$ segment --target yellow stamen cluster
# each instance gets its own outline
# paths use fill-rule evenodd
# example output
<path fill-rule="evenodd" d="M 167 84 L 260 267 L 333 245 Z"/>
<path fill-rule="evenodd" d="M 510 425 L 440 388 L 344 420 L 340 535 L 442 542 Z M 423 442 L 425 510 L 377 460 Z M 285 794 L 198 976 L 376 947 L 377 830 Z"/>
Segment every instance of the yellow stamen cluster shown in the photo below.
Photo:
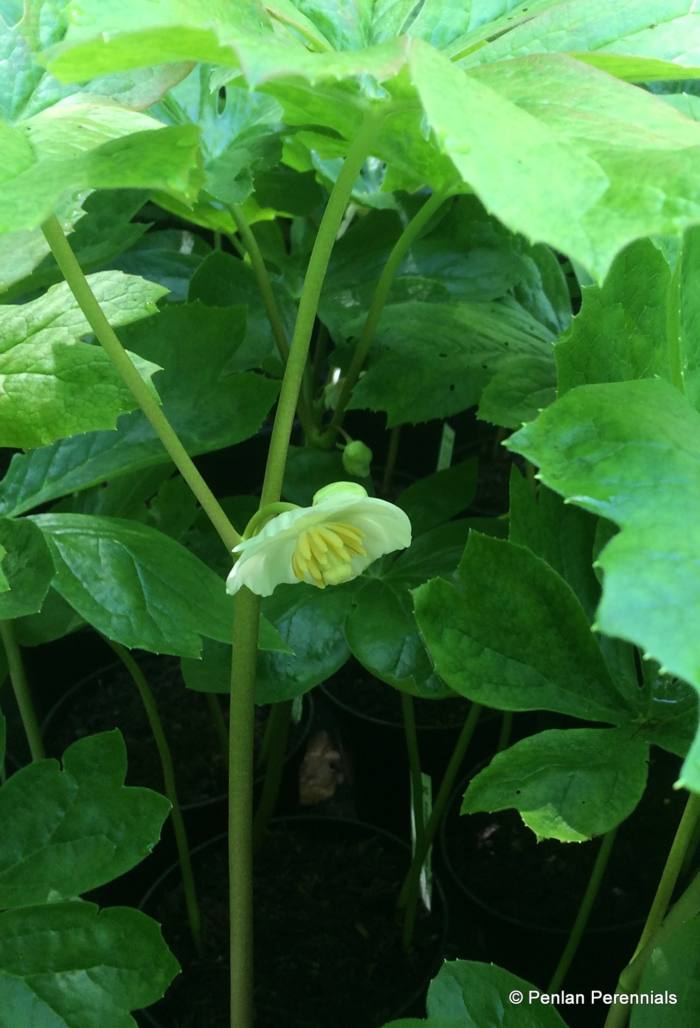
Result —
<path fill-rule="evenodd" d="M 306 581 L 321 588 L 342 583 L 353 577 L 351 565 L 352 558 L 356 555 L 366 556 L 366 552 L 362 544 L 363 538 L 360 530 L 346 523 L 340 522 L 327 522 L 309 528 L 300 535 L 292 558 L 292 570 L 299 581 Z"/>

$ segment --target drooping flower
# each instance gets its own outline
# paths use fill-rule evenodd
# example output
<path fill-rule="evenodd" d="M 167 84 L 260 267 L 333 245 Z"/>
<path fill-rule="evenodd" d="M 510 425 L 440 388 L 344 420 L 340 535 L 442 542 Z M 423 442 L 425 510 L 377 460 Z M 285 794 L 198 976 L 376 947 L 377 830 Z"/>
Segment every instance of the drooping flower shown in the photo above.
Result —
<path fill-rule="evenodd" d="M 385 554 L 411 545 L 411 528 L 409 518 L 400 508 L 386 501 L 368 496 L 364 488 L 356 483 L 338 482 L 320 489 L 314 496 L 311 507 L 287 510 L 271 518 L 258 533 L 238 544 L 232 551 L 239 556 L 226 582 L 227 593 L 235 593 L 243 586 L 262 596 L 270 595 L 278 584 L 303 581 L 320 588 L 346 582 L 358 576 L 374 561 Z"/>

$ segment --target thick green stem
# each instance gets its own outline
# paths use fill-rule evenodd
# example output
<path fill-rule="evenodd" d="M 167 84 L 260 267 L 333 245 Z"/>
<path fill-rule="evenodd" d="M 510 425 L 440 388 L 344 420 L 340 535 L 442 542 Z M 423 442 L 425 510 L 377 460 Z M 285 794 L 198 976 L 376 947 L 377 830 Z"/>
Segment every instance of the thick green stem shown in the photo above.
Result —
<path fill-rule="evenodd" d="M 405 908 L 403 939 L 404 949 L 410 948 L 415 922 L 421 871 L 426 858 L 445 812 L 454 787 L 455 781 L 474 733 L 482 709 L 480 705 L 472 704 L 470 712 L 463 726 L 446 769 L 429 819 L 425 827 L 421 846 L 416 846 L 409 869 L 398 900 L 399 906 Z"/>
<path fill-rule="evenodd" d="M 562 953 L 547 990 L 550 993 L 556 992 L 562 983 L 569 969 L 589 920 L 591 912 L 599 892 L 603 877 L 609 861 L 616 834 L 616 829 L 605 835 L 600 845 L 589 880 L 576 917 L 564 949 Z"/>
<path fill-rule="evenodd" d="M 55 216 L 51 216 L 42 226 L 43 232 L 58 265 L 80 308 L 94 333 L 157 435 L 185 481 L 201 505 L 218 534 L 229 551 L 240 541 L 240 537 L 197 469 L 164 413 L 149 386 L 144 381 L 107 320 L 76 258 L 59 222 Z"/>
<path fill-rule="evenodd" d="M 648 948 L 660 929 L 665 916 L 684 861 L 685 854 L 692 842 L 700 815 L 700 795 L 691 793 L 688 798 L 685 809 L 677 830 L 670 850 L 638 944 L 629 963 L 620 976 L 616 992 L 632 992 L 638 980 L 642 969 L 638 958 Z M 626 1005 L 612 1004 L 605 1023 L 605 1028 L 623 1028 L 627 1021 L 629 1010 Z"/>
<path fill-rule="evenodd" d="M 40 729 L 34 708 L 20 648 L 16 640 L 12 620 L 0 621 L 0 633 L 6 656 L 10 680 L 12 685 L 18 709 L 33 761 L 45 758 L 45 752 Z"/>
<path fill-rule="evenodd" d="M 388 496 L 391 486 L 399 449 L 401 426 L 395 426 L 390 433 L 389 444 L 381 489 L 383 496 Z"/>
<path fill-rule="evenodd" d="M 332 439 L 342 420 L 353 389 L 357 381 L 375 337 L 378 324 L 389 295 L 394 279 L 404 258 L 431 218 L 444 201 L 447 194 L 440 191 L 432 194 L 405 227 L 395 244 L 383 269 L 374 292 L 362 331 L 345 377 L 332 420 L 326 434 Z"/>
<path fill-rule="evenodd" d="M 289 442 L 323 283 L 333 247 L 352 189 L 370 149 L 381 122 L 377 116 L 369 114 L 349 150 L 344 164 L 332 190 L 317 233 L 304 280 L 291 346 L 280 393 L 271 439 L 261 501 L 261 506 L 279 499 L 282 485 Z"/>
<path fill-rule="evenodd" d="M 414 824 L 415 848 L 422 847 L 422 842 L 424 831 L 422 784 L 420 757 L 416 728 L 415 709 L 412 696 L 402 692 L 401 697 L 403 725 L 408 756 L 412 798 L 412 805 Z"/>
<path fill-rule="evenodd" d="M 142 670 L 129 651 L 119 644 L 103 636 L 105 642 L 111 647 L 130 675 L 139 693 L 158 752 L 162 771 L 165 794 L 172 806 L 171 817 L 182 878 L 188 920 L 193 940 L 198 953 L 202 953 L 201 919 L 191 861 L 190 852 L 183 816 L 177 793 L 174 766 L 170 749 L 152 690 Z"/>
<path fill-rule="evenodd" d="M 273 813 L 277 804 L 283 769 L 285 763 L 292 710 L 292 700 L 273 705 L 268 718 L 269 735 L 266 731 L 268 749 L 266 766 L 262 792 L 254 820 L 253 837 L 254 850 L 258 848 L 264 837 L 269 820 Z"/>
<path fill-rule="evenodd" d="M 260 599 L 243 587 L 236 596 L 233 641 L 231 688 L 231 715 L 229 735 L 229 816 L 231 1015 L 231 1028 L 252 1028 L 253 923 L 252 880 L 252 830 L 254 702 Z M 323 281 L 345 207 L 380 123 L 372 114 L 368 116 L 358 136 L 349 149 L 347 158 L 332 190 L 318 230 L 305 278 L 271 434 L 260 507 L 279 501 L 292 429 Z"/>
<path fill-rule="evenodd" d="M 254 709 L 254 703 L 260 606 L 260 598 L 244 587 L 236 594 L 233 633 L 229 738 L 229 804 L 228 827 L 229 862 L 230 960 L 230 1028 L 250 1028 L 253 1022 L 253 899 L 252 864 Z"/>
<path fill-rule="evenodd" d="M 236 206 L 231 206 L 231 213 L 243 244 L 249 256 L 258 287 L 278 351 L 284 364 L 288 358 L 289 348 L 285 329 L 264 260 L 256 239 L 241 209 Z"/>

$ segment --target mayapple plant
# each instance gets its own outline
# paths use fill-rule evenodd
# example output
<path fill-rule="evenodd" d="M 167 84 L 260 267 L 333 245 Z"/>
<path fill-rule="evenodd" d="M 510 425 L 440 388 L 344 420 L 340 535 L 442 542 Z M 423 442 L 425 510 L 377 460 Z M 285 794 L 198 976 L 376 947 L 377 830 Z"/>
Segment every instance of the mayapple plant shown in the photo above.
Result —
<path fill-rule="evenodd" d="M 673 0 L 632 0 L 621 9 L 600 0 L 398 0 L 393 4 L 358 0 L 56 0 L 2 1 L 0 256 L 0 445 L 15 452 L 0 486 L 0 630 L 9 678 L 32 758 L 0 787 L 0 1027 L 121 1028 L 164 993 L 178 969 L 153 919 L 131 908 L 99 908 L 79 897 L 131 869 L 155 846 L 165 816 L 172 816 L 191 933 L 199 951 L 206 947 L 172 753 L 152 690 L 132 649 L 176 655 L 190 690 L 229 696 L 230 1025 L 253 1025 L 253 854 L 275 805 L 292 701 L 331 677 L 353 656 L 371 676 L 400 693 L 412 789 L 413 853 L 398 901 L 407 952 L 417 924 L 421 875 L 484 705 L 503 714 L 499 751 L 467 787 L 462 813 L 515 809 L 537 836 L 569 845 L 600 837 L 597 861 L 549 987 L 562 985 L 588 921 L 619 826 L 641 801 L 652 745 L 683 761 L 677 784 L 688 799 L 634 955 L 621 954 L 618 998 L 690 977 L 699 934 L 700 886 L 693 860 L 700 818 L 698 563 L 700 552 L 700 334 L 700 102 L 696 94 L 699 12 Z M 161 764 L 166 797 L 124 785 L 128 755 L 118 731 L 80 738 L 57 763 L 47 758 L 22 652 L 80 630 L 97 632 L 114 650 L 142 699 Z M 401 490 L 394 485 L 404 426 L 457 419 L 473 407 L 521 461 L 511 474 L 508 518 L 467 516 L 478 485 L 474 460 L 453 461 L 446 442 L 436 468 Z M 395 1025 L 481 1023 L 528 983 L 489 963 L 446 963 L 428 994 L 428 1022 L 406 1019 Z M 472 702 L 430 810 L 426 810 L 413 703 L 459 695 Z M 388 431 L 381 484 L 370 476 L 373 453 L 342 426 L 359 411 L 384 414 Z M 252 810 L 254 704 L 271 704 L 268 766 L 259 807 Z M 584 725 L 541 732 L 509 745 L 512 715 L 544 710 L 580 719 Z M 226 488 L 209 481 L 193 458 L 224 451 Z M 681 1026 L 698 1019 L 691 994 L 663 1023 Z M 243 443 L 267 443 L 249 482 Z M 529 1008 L 532 1025 L 562 1025 L 556 1010 Z M 611 1003 L 606 1028 L 624 1026 L 630 1007 Z"/>

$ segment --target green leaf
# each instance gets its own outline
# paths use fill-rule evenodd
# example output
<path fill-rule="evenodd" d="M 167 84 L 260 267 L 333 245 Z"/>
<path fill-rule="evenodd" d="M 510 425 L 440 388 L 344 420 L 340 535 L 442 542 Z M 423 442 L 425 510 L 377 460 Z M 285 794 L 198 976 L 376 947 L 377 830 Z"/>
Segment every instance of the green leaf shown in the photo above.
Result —
<path fill-rule="evenodd" d="M 413 609 L 412 589 L 436 574 L 450 575 L 457 569 L 470 525 L 466 519 L 441 525 L 415 539 L 410 547 L 395 558 L 386 558 L 375 565 L 358 587 L 346 625 L 346 636 L 353 654 L 373 675 L 392 686 L 410 694 L 426 698 L 441 698 L 452 694 L 435 670 L 418 631 Z"/>
<path fill-rule="evenodd" d="M 525 546 L 552 567 L 573 589 L 588 617 L 592 620 L 600 595 L 600 587 L 592 568 L 596 519 L 575 507 L 563 503 L 557 494 L 543 487 L 537 489 L 513 467 L 510 481 L 510 499 L 509 538 L 511 542 Z"/>
<path fill-rule="evenodd" d="M 672 374 L 667 345 L 668 308 L 671 270 L 661 251 L 648 240 L 643 240 L 632 245 L 617 257 L 603 285 L 582 288 L 582 308 L 569 331 L 556 344 L 559 396 L 578 385 L 643 378 L 663 377 L 671 381 Z"/>
<path fill-rule="evenodd" d="M 475 458 L 436 472 L 421 479 L 401 492 L 396 502 L 409 516 L 414 536 L 418 536 L 432 528 L 447 521 L 466 510 L 474 499 L 477 482 L 477 462 Z"/>
<path fill-rule="evenodd" d="M 228 371 L 237 356 L 243 331 L 243 320 L 240 309 L 215 310 L 194 303 L 166 308 L 154 321 L 120 332 L 121 339 L 144 358 L 164 367 L 157 384 L 164 412 L 191 456 L 233 444 L 256 433 L 277 395 L 279 384 L 254 373 L 233 374 Z M 0 488 L 0 512 L 13 515 L 55 498 L 117 476 L 170 461 L 159 439 L 140 411 L 120 417 L 116 431 L 80 435 L 25 455 L 15 455 Z"/>
<path fill-rule="evenodd" d="M 13 1028 L 34 1023 L 45 1028 L 125 1028 L 133 1023 L 128 1011 L 146 1007 L 161 997 L 180 968 L 163 940 L 158 924 L 141 912 L 121 907 L 101 911 L 92 903 L 74 902 L 24 908 L 0 914 L 0 1028 Z"/>
<path fill-rule="evenodd" d="M 257 170 L 273 165 L 281 157 L 281 108 L 273 98 L 230 84 L 221 95 L 210 87 L 211 68 L 200 64 L 157 105 L 149 113 L 170 126 L 195 124 L 200 129 L 204 168 L 203 192 L 191 214 L 191 220 L 223 231 L 236 232 L 236 225 L 227 207 L 243 203 L 253 190 L 253 178 Z"/>
<path fill-rule="evenodd" d="M 204 0 L 183 7 L 171 0 L 145 11 L 137 0 L 111 3 L 83 0 L 63 42 L 48 52 L 51 70 L 67 79 L 187 57 L 229 67 L 228 79 L 244 72 L 249 85 L 274 96 L 283 107 L 287 124 L 334 129 L 335 136 L 349 141 L 357 132 L 369 100 L 403 105 L 382 127 L 372 154 L 389 164 L 388 188 L 455 187 L 462 179 L 494 215 L 510 228 L 569 255 L 602 281 L 615 254 L 635 239 L 654 234 L 672 234 L 700 220 L 700 177 L 697 158 L 700 128 L 651 95 L 560 53 L 545 53 L 505 59 L 464 70 L 422 39 L 392 38 L 371 46 L 354 34 L 337 36 L 339 45 L 365 48 L 310 52 L 297 34 L 275 32 L 258 5 L 205 7 Z M 523 4 L 513 16 L 514 23 L 529 9 Z M 499 31 L 497 19 L 481 38 Z M 644 182 L 639 184 L 637 170 L 644 163 Z"/>
<path fill-rule="evenodd" d="M 194 657 L 200 654 L 203 636 L 224 641 L 229 639 L 233 617 L 232 598 L 226 595 L 223 580 L 177 542 L 154 529 L 125 519 L 75 514 L 45 514 L 31 518 L 44 534 L 56 567 L 55 589 L 86 621 L 108 637 L 128 647 Z"/>
<path fill-rule="evenodd" d="M 414 301 L 394 304 L 384 310 L 366 371 L 353 390 L 349 408 L 387 411 L 389 427 L 404 423 L 414 423 L 457 413 L 477 403 L 486 384 L 503 361 L 517 353 L 553 359 L 550 332 L 511 299 L 498 303 L 465 303 L 443 304 Z"/>
<path fill-rule="evenodd" d="M 169 290 L 168 301 L 186 301 L 190 280 L 212 248 L 201 236 L 196 236 L 188 230 L 165 229 L 158 231 L 150 231 L 114 262 L 116 267 L 129 274 L 136 274 L 159 283 Z"/>
<path fill-rule="evenodd" d="M 279 358 L 274 340 L 270 331 L 269 320 L 262 304 L 259 291 L 252 268 L 242 260 L 220 250 L 211 252 L 199 266 L 190 283 L 188 298 L 190 302 L 198 301 L 208 307 L 219 308 L 234 306 L 245 307 L 247 315 L 245 339 L 237 351 L 232 366 L 241 371 L 256 368 L 273 369 L 279 373 Z M 271 280 L 281 315 L 290 336 L 295 314 L 295 307 L 287 294 L 283 284 L 276 276 L 272 275 Z"/>
<path fill-rule="evenodd" d="M 119 414 L 134 407 L 135 400 L 101 347 L 77 343 L 90 329 L 67 285 L 63 283 L 53 287 L 38 299 L 21 306 L 0 306 L 0 445 L 27 448 L 52 442 L 57 438 L 95 429 L 113 427 Z M 161 287 L 113 271 L 90 276 L 90 283 L 107 316 L 118 326 L 158 311 L 154 301 L 164 293 Z M 159 368 L 154 363 L 132 357 L 142 376 L 148 378 Z"/>
<path fill-rule="evenodd" d="M 263 600 L 263 613 L 279 633 L 286 647 L 286 653 L 280 647 L 277 652 L 258 652 L 255 700 L 257 704 L 277 703 L 301 695 L 333 675 L 348 660 L 349 652 L 343 627 L 357 582 L 321 591 L 305 584 L 278 586 L 273 595 Z M 183 660 L 181 664 L 186 685 L 193 690 L 226 694 L 230 692 L 231 647 L 206 642 L 202 662 Z"/>
<path fill-rule="evenodd" d="M 29 0 L 18 13 L 20 17 L 8 19 L 5 11 L 0 18 L 0 116 L 9 121 L 26 119 L 78 91 L 110 97 L 131 108 L 142 109 L 153 103 L 189 70 L 186 65 L 172 65 L 166 68 L 146 69 L 96 80 L 80 88 L 73 84 L 63 85 L 50 75 L 36 60 L 35 49 L 60 42 L 65 32 L 65 3 L 42 0 Z"/>
<path fill-rule="evenodd" d="M 70 243 L 84 272 L 93 272 L 103 267 L 139 240 L 149 227 L 147 223 L 135 223 L 130 220 L 143 206 L 147 196 L 139 191 L 125 190 L 107 191 L 91 193 L 68 221 L 62 218 L 64 231 L 70 232 Z M 49 247 L 41 230 L 25 233 L 7 233 L 0 241 L 0 291 L 4 291 L 4 299 L 9 302 L 62 281 L 62 275 L 49 251 Z M 18 237 L 23 235 L 27 238 L 23 243 Z"/>
<path fill-rule="evenodd" d="M 0 517 L 0 552 L 2 556 L 2 565 L 0 573 L 4 588 L 0 596 L 0 620 L 14 619 L 40 610 L 54 574 L 53 562 L 41 532 L 27 520 L 12 520 Z"/>
<path fill-rule="evenodd" d="M 22 646 L 36 646 L 57 640 L 85 625 L 84 621 L 62 597 L 58 594 L 54 588 L 50 588 L 39 613 L 19 618 L 15 622 L 18 643 Z"/>
<path fill-rule="evenodd" d="M 604 572 L 603 596 L 596 622 L 601 631 L 637 643 L 672 673 L 700 689 L 700 647 L 692 613 L 700 603 L 700 587 L 694 570 L 700 554 L 700 488 L 700 416 L 679 392 L 662 380 L 644 380 L 577 387 L 510 439 L 507 445 L 539 465 L 542 481 L 574 503 L 615 522 L 622 530 L 607 544 L 599 559 Z M 684 766 L 680 783 L 700 789 L 700 754 L 697 747 Z"/>
<path fill-rule="evenodd" d="M 547 838 L 567 842 L 581 842 L 610 831 L 632 813 L 644 792 L 647 775 L 648 745 L 624 731 L 613 729 L 568 729 L 546 731 L 522 740 L 507 750 L 496 755 L 488 766 L 471 781 L 464 796 L 460 813 L 491 812 L 513 808 L 519 812 L 524 823 L 541 839 Z"/>
<path fill-rule="evenodd" d="M 639 1004 L 632 1007 L 630 1028 L 657 1028 L 659 1021 L 659 1009 L 663 1009 L 663 1028 L 685 1028 L 700 1018 L 700 918 L 695 916 L 662 937 L 652 950 L 644 967 L 638 989 L 642 994 L 671 994 L 676 997 L 676 1002 L 664 1004 L 662 1008 L 652 1004 L 646 1005 Z"/>
<path fill-rule="evenodd" d="M 626 723 L 635 715 L 634 696 L 624 695 L 612 681 L 581 606 L 568 585 L 551 568 L 524 547 L 471 532 L 460 567 L 458 586 L 438 578 L 414 591 L 416 618 L 437 672 L 453 690 L 477 702 L 504 710 L 553 710 L 587 719 Z"/>
<path fill-rule="evenodd" d="M 83 190 L 125 188 L 148 189 L 157 188 L 183 198 L 186 202 L 195 198 L 201 183 L 201 172 L 198 166 L 198 130 L 193 126 L 166 128 L 148 116 L 123 108 L 111 101 L 82 94 L 62 100 L 15 127 L 3 124 L 1 133 L 7 156 L 0 206 L 0 231 L 31 230 L 40 225 L 66 196 Z"/>
<path fill-rule="evenodd" d="M 485 1028 L 487 1024 L 491 1028 L 567 1028 L 554 1006 L 528 1001 L 527 997 L 533 991 L 540 994 L 530 983 L 495 965 L 463 960 L 444 961 L 439 973 L 429 986 L 427 1001 L 428 1019 L 403 1019 L 391 1022 L 383 1028 Z M 510 998 L 515 992 L 526 998 L 521 1006 Z"/>
<path fill-rule="evenodd" d="M 168 800 L 149 789 L 124 787 L 128 759 L 122 736 L 118 730 L 81 738 L 64 752 L 62 771 L 55 760 L 37 761 L 15 773 L 0 789 L 0 817 L 13 828 L 0 860 L 0 907 L 13 908 L 71 898 L 113 880 L 139 863 L 159 840 L 161 828 L 171 806 Z"/>
<path fill-rule="evenodd" d="M 463 63 L 467 65 L 547 52 L 571 52 L 577 57 L 613 74 L 639 81 L 654 79 L 690 78 L 697 73 L 697 44 L 700 39 L 700 14 L 681 0 L 668 0 L 650 5 L 648 0 L 638 0 L 613 9 L 602 0 L 570 0 L 566 3 L 557 3 L 540 12 L 533 11 L 530 18 L 476 51 Z"/>
<path fill-rule="evenodd" d="M 482 393 L 478 411 L 478 417 L 493 424 L 509 428 L 519 427 L 524 421 L 532 419 L 539 411 L 554 401 L 556 394 L 556 374 L 551 354 L 524 355 L 506 359 L 498 367 Z"/>

